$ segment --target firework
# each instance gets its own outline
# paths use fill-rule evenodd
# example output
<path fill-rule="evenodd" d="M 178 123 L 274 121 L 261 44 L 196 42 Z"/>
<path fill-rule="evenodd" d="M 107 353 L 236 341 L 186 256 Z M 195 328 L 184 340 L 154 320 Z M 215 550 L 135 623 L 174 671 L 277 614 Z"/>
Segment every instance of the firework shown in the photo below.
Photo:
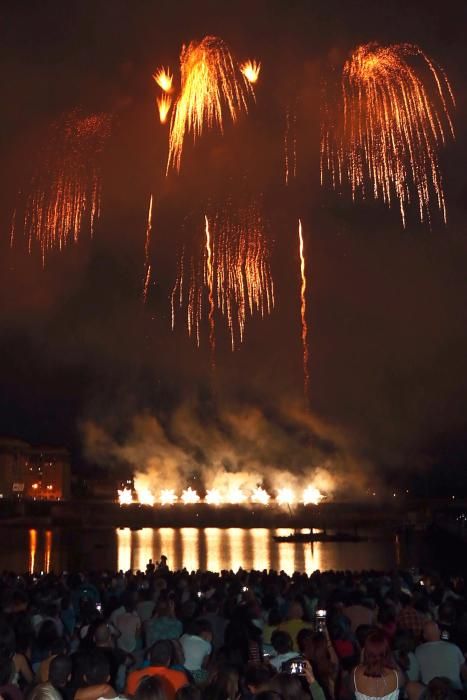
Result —
<path fill-rule="evenodd" d="M 177 497 L 173 489 L 162 489 L 160 493 L 160 505 L 173 505 L 177 501 Z"/>
<path fill-rule="evenodd" d="M 181 308 L 186 304 L 188 333 L 195 336 L 199 347 L 205 295 L 203 290 L 207 290 L 209 337 L 211 353 L 215 345 L 215 309 L 217 308 L 227 322 L 233 351 L 243 341 L 247 317 L 259 312 L 262 317 L 271 313 L 274 306 L 274 287 L 270 264 L 270 256 L 261 215 L 256 204 L 253 203 L 234 212 L 228 207 L 210 217 L 205 216 L 205 240 L 202 257 L 194 255 L 189 266 L 185 265 L 185 255 L 180 256 L 179 269 L 171 297 L 172 313 L 172 328 L 175 323 L 175 308 L 177 304 Z"/>
<path fill-rule="evenodd" d="M 133 495 L 132 490 L 128 488 L 123 488 L 125 489 L 118 490 L 118 500 L 120 505 L 130 505 L 133 501 Z"/>
<path fill-rule="evenodd" d="M 153 78 L 159 87 L 166 93 L 170 93 L 172 90 L 173 76 L 170 72 L 168 68 L 161 67 L 160 69 L 153 74 Z"/>
<path fill-rule="evenodd" d="M 252 502 L 264 505 L 268 505 L 270 500 L 270 496 L 266 490 L 258 486 L 253 492 L 251 498 Z"/>
<path fill-rule="evenodd" d="M 254 60 L 249 60 L 240 65 L 240 70 L 247 80 L 252 84 L 256 83 L 258 79 L 261 67 L 261 63 Z"/>
<path fill-rule="evenodd" d="M 309 394 L 309 384 L 310 380 L 309 373 L 309 359 L 307 315 L 306 310 L 306 275 L 304 243 L 301 220 L 299 220 L 298 232 L 299 242 L 300 272 L 301 283 L 300 290 L 300 303 L 301 325 L 301 333 L 303 357 L 304 383 L 304 389 L 305 397 L 308 398 Z"/>
<path fill-rule="evenodd" d="M 251 90 L 250 84 L 236 68 L 229 50 L 225 43 L 217 37 L 207 36 L 200 42 L 191 42 L 187 47 L 183 47 L 180 59 L 181 65 L 181 90 L 175 104 L 171 120 L 167 172 L 172 167 L 180 169 L 182 152 L 185 138 L 191 133 L 194 141 L 200 136 L 204 129 L 216 127 L 222 132 L 225 114 L 229 116 L 232 122 L 236 122 L 242 112 L 247 112 L 247 104 L 248 94 Z"/>
<path fill-rule="evenodd" d="M 200 498 L 197 492 L 190 487 L 184 490 L 181 496 L 182 503 L 186 505 L 189 504 L 195 504 L 199 502 Z"/>
<path fill-rule="evenodd" d="M 156 100 L 158 109 L 160 124 L 166 124 L 168 115 L 172 102 L 172 98 L 168 95 L 163 95 Z"/>
<path fill-rule="evenodd" d="M 303 493 L 303 504 L 306 505 L 311 504 L 318 505 L 323 499 L 323 495 L 319 489 L 312 485 L 308 485 L 305 489 Z"/>
<path fill-rule="evenodd" d="M 278 505 L 291 505 L 295 503 L 295 495 L 292 489 L 287 487 L 283 487 L 277 490 L 276 501 Z"/>
<path fill-rule="evenodd" d="M 155 503 L 155 498 L 149 488 L 143 487 L 135 487 L 138 502 L 143 505 L 153 506 Z"/>
<path fill-rule="evenodd" d="M 149 262 L 149 256 L 151 236 L 152 226 L 153 195 L 151 193 L 150 197 L 148 209 L 148 214 L 146 230 L 145 245 L 144 249 L 145 269 L 144 279 L 143 286 L 143 301 L 146 301 L 150 281 L 151 273 L 151 266 Z"/>
<path fill-rule="evenodd" d="M 326 104 L 322 129 L 321 152 L 321 178 L 323 183 L 326 173 L 330 174 L 333 186 L 341 185 L 345 177 L 349 181 L 353 199 L 359 192 L 364 199 L 369 194 L 390 206 L 397 199 L 403 224 L 405 227 L 407 207 L 412 200 L 416 201 L 421 222 L 429 219 L 433 199 L 446 222 L 446 208 L 438 157 L 439 147 L 454 133 L 450 110 L 455 104 L 453 94 L 445 73 L 417 46 L 404 44 L 383 47 L 376 44 L 358 46 L 344 65 L 342 79 L 342 106 L 334 123 L 336 110 Z"/>
<path fill-rule="evenodd" d="M 47 252 L 55 247 L 61 249 L 72 241 L 76 242 L 82 229 L 88 224 L 92 236 L 100 212 L 101 186 L 100 158 L 105 142 L 110 135 L 111 117 L 107 114 L 97 114 L 84 117 L 75 111 L 66 115 L 51 126 L 40 155 L 25 202 L 18 201 L 9 241 L 13 242 L 14 230 L 19 224 L 18 208 L 24 206 L 24 215 L 21 225 L 27 238 L 30 252 L 33 240 L 38 240 L 43 259 Z"/>
<path fill-rule="evenodd" d="M 229 492 L 227 498 L 227 503 L 234 504 L 241 504 L 247 501 L 247 496 L 241 488 L 234 486 Z"/>
<path fill-rule="evenodd" d="M 296 173 L 297 167 L 296 163 L 297 159 L 296 150 L 296 114 L 294 111 L 291 117 L 289 108 L 287 107 L 285 121 L 284 144 L 284 174 L 285 184 L 288 185 L 290 180 L 296 177 Z"/>
<path fill-rule="evenodd" d="M 211 490 L 207 490 L 205 498 L 205 503 L 212 505 L 220 505 L 222 502 L 222 498 L 218 490 L 214 489 L 209 489 Z"/>

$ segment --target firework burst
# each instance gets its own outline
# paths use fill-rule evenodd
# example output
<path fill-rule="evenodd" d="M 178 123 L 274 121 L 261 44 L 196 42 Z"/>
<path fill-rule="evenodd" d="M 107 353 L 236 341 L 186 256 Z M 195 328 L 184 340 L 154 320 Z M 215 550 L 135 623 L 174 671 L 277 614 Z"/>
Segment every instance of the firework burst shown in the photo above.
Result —
<path fill-rule="evenodd" d="M 168 68 L 161 67 L 153 74 L 153 78 L 158 86 L 165 92 L 168 93 L 172 92 L 173 88 L 172 86 L 173 82 L 173 76 Z"/>
<path fill-rule="evenodd" d="M 336 110 L 327 105 L 323 122 L 321 148 L 321 179 L 329 173 L 333 186 L 341 185 L 345 177 L 349 182 L 354 199 L 359 192 L 363 198 L 369 194 L 390 206 L 393 200 L 397 199 L 403 224 L 405 227 L 407 207 L 413 198 L 417 202 L 420 221 L 428 220 L 433 199 L 446 222 L 446 208 L 438 157 L 438 151 L 448 135 L 454 137 L 454 131 L 450 111 L 455 104 L 453 94 L 445 73 L 417 46 L 405 44 L 382 47 L 375 43 L 357 47 L 344 65 L 342 77 L 342 107 L 337 110 L 337 123 L 334 116 Z"/>
<path fill-rule="evenodd" d="M 240 70 L 245 77 L 251 84 L 255 84 L 258 80 L 261 67 L 261 63 L 254 60 L 249 60 L 240 65 Z"/>
<path fill-rule="evenodd" d="M 257 313 L 263 317 L 274 309 L 274 287 L 270 265 L 270 255 L 261 215 L 256 204 L 252 203 L 248 206 L 232 212 L 229 207 L 211 216 L 205 215 L 205 242 L 202 255 L 193 255 L 190 264 L 186 266 L 185 253 L 180 256 L 178 275 L 172 293 L 172 328 L 175 324 L 176 306 L 186 306 L 187 329 L 190 335 L 194 335 L 199 347 L 201 324 L 204 312 L 205 299 L 207 295 L 210 346 L 213 353 L 215 342 L 215 309 L 219 311 L 226 320 L 230 334 L 232 351 L 243 341 L 247 317 Z"/>
<path fill-rule="evenodd" d="M 200 42 L 191 42 L 187 47 L 183 47 L 180 59 L 181 63 L 181 90 L 174 106 L 170 129 L 167 173 L 171 167 L 180 169 L 183 146 L 186 136 L 191 133 L 194 141 L 202 134 L 204 129 L 216 127 L 222 132 L 225 114 L 229 116 L 232 122 L 236 122 L 240 114 L 247 111 L 247 101 L 251 88 L 249 83 L 235 66 L 228 47 L 220 38 L 207 36 Z"/>
<path fill-rule="evenodd" d="M 44 259 L 47 252 L 54 248 L 61 249 L 72 241 L 76 242 L 82 229 L 88 224 L 92 236 L 100 211 L 101 187 L 100 156 L 111 129 L 111 117 L 107 114 L 97 114 L 85 117 L 75 111 L 66 115 L 52 125 L 45 139 L 45 145 L 40 154 L 40 161 L 33 176 L 27 199 L 23 205 L 19 202 L 15 212 L 14 229 L 19 225 L 18 208 L 24 205 L 23 229 L 28 239 L 31 251 L 33 239 L 38 241 Z M 12 227 L 11 242 L 15 231 Z"/>

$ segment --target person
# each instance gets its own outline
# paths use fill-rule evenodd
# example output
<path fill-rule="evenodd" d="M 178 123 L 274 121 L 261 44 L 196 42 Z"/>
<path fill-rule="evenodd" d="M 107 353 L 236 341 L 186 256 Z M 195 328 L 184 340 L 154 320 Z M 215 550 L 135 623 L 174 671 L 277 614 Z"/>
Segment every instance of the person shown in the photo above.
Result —
<path fill-rule="evenodd" d="M 376 621 L 376 612 L 364 598 L 360 592 L 355 592 L 351 597 L 348 606 L 344 607 L 343 613 L 349 620 L 352 633 L 355 634 L 356 629 L 361 625 L 365 624 L 371 627 L 375 625 Z"/>
<path fill-rule="evenodd" d="M 239 675 L 237 670 L 233 668 L 224 668 L 226 669 L 221 669 L 216 673 L 203 691 L 203 700 L 236 700 L 239 694 Z"/>
<path fill-rule="evenodd" d="M 307 660 L 305 667 L 304 678 L 308 686 L 309 694 L 305 692 L 302 681 L 300 676 L 296 675 L 291 675 L 287 673 L 279 673 L 272 679 L 268 686 L 268 690 L 277 692 L 285 700 L 307 700 L 310 693 L 313 700 L 326 700 L 322 689 L 316 681 L 310 664 Z"/>
<path fill-rule="evenodd" d="M 205 601 L 205 609 L 200 618 L 208 621 L 211 626 L 212 632 L 212 646 L 215 651 L 219 650 L 224 644 L 225 636 L 225 632 L 227 625 L 227 621 L 223 616 L 219 614 L 219 599 L 214 595 Z"/>
<path fill-rule="evenodd" d="M 317 681 L 325 693 L 327 700 L 334 700 L 335 694 L 335 686 L 339 666 L 337 656 L 328 635 L 326 626 L 322 632 L 315 632 L 306 628 L 300 631 L 297 636 L 297 641 L 301 655 L 311 663 L 313 671 Z"/>
<path fill-rule="evenodd" d="M 244 675 L 244 684 L 248 693 L 248 697 L 255 696 L 267 687 L 273 675 L 273 671 L 269 665 L 262 665 L 250 664 L 246 669 Z"/>
<path fill-rule="evenodd" d="M 28 700 L 62 700 L 62 698 L 59 691 L 54 688 L 49 682 L 36 685 L 29 696 Z"/>
<path fill-rule="evenodd" d="M 297 635 L 300 630 L 304 628 L 312 629 L 313 627 L 311 623 L 303 621 L 304 613 L 303 606 L 299 601 L 295 600 L 290 603 L 285 621 L 281 622 L 276 629 L 284 631 L 289 634 L 292 640 L 294 650 L 298 653 Z"/>
<path fill-rule="evenodd" d="M 125 612 L 121 613 L 116 619 L 116 628 L 120 635 L 117 639 L 117 644 L 119 648 L 128 653 L 134 652 L 137 648 L 141 633 L 141 621 L 136 611 L 136 607 L 133 599 L 129 595 L 125 603 Z"/>
<path fill-rule="evenodd" d="M 101 623 L 96 628 L 94 632 L 94 648 L 98 650 L 105 655 L 109 663 L 110 675 L 110 685 L 121 693 L 124 687 L 127 660 L 130 661 L 132 657 L 123 650 L 115 646 L 110 626 L 105 623 Z"/>
<path fill-rule="evenodd" d="M 185 685 L 178 689 L 175 696 L 175 700 L 202 700 L 201 691 L 197 686 L 189 684 L 191 685 Z"/>
<path fill-rule="evenodd" d="M 397 700 L 399 696 L 399 691 L 404 681 L 401 672 L 394 668 L 392 663 L 389 644 L 387 637 L 382 630 L 376 629 L 367 636 L 364 647 L 362 663 L 356 666 L 353 672 L 352 677 L 356 700 L 368 700 L 368 698 L 379 698 L 386 700 Z"/>
<path fill-rule="evenodd" d="M 77 689 L 74 696 L 74 700 L 100 700 L 100 698 L 115 698 L 117 694 L 113 688 L 109 685 L 110 675 L 110 668 L 109 663 L 105 655 L 101 652 L 95 651 L 87 655 L 84 676 L 84 686 Z"/>
<path fill-rule="evenodd" d="M 160 640 L 154 644 L 150 651 L 150 666 L 133 671 L 127 676 L 126 693 L 133 696 L 143 678 L 147 676 L 155 676 L 165 678 L 170 686 L 165 690 L 169 700 L 173 700 L 177 690 L 188 682 L 187 675 L 182 671 L 170 668 L 172 661 L 172 643 L 168 640 Z"/>
<path fill-rule="evenodd" d="M 165 677 L 152 676 L 143 679 L 139 685 L 135 694 L 135 700 L 167 700 L 170 696 L 171 690 L 170 685 Z"/>
<path fill-rule="evenodd" d="M 447 678 L 456 690 L 462 690 L 462 682 L 461 678 L 467 679 L 467 667 L 465 663 L 465 659 L 460 649 L 454 644 L 450 642 L 441 640 L 440 629 L 436 622 L 431 621 L 424 624 L 423 635 L 425 642 L 419 645 L 415 650 L 415 654 L 420 670 L 421 681 L 425 686 L 429 684 L 432 679 L 436 677 L 440 677 Z"/>
<path fill-rule="evenodd" d="M 59 691 L 63 699 L 64 700 L 73 700 L 74 693 L 71 690 L 70 685 L 72 670 L 72 663 L 71 658 L 63 654 L 59 654 L 53 658 L 50 664 L 49 671 L 49 682 L 55 689 Z"/>
<path fill-rule="evenodd" d="M 145 644 L 147 648 L 151 647 L 156 641 L 163 639 L 176 639 L 180 638 L 183 632 L 183 626 L 181 622 L 175 615 L 175 605 L 173 599 L 159 601 L 154 614 L 144 625 Z"/>
<path fill-rule="evenodd" d="M 401 593 L 400 600 L 402 607 L 397 617 L 397 628 L 400 630 L 407 630 L 412 633 L 417 643 L 421 638 L 423 627 L 423 619 L 421 615 L 414 606 L 412 600 L 412 596 L 407 593 Z"/>
<path fill-rule="evenodd" d="M 297 652 L 293 650 L 293 643 L 290 634 L 282 630 L 276 630 L 272 635 L 271 642 L 272 640 L 272 645 L 277 655 L 273 657 L 270 660 L 271 665 L 278 671 L 280 671 L 283 663 L 293 658 L 297 657 Z"/>
<path fill-rule="evenodd" d="M 196 620 L 188 626 L 188 632 L 181 636 L 180 641 L 185 657 L 185 668 L 190 672 L 197 682 L 203 681 L 206 677 L 206 668 L 212 649 L 212 633 L 210 625 L 206 620 Z"/>

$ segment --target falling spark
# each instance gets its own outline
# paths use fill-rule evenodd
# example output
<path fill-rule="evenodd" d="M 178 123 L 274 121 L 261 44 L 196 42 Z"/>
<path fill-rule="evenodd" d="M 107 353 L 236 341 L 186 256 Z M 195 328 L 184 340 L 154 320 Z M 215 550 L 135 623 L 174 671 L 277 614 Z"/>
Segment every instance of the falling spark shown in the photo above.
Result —
<path fill-rule="evenodd" d="M 219 505 L 222 503 L 222 499 L 220 494 L 218 490 L 214 489 L 210 489 L 212 490 L 207 490 L 206 494 L 205 499 L 204 498 L 205 503 L 212 505 Z"/>
<path fill-rule="evenodd" d="M 54 248 L 62 249 L 70 242 L 76 242 L 86 223 L 92 236 L 100 214 L 101 182 L 100 158 L 104 145 L 110 134 L 111 118 L 108 114 L 96 114 L 85 117 L 74 110 L 52 124 L 46 137 L 44 147 L 40 154 L 40 163 L 36 166 L 29 191 L 24 202 L 18 202 L 15 219 L 13 223 L 10 240 L 13 241 L 14 230 L 19 223 L 18 205 L 25 209 L 21 224 L 28 241 L 28 247 L 31 252 L 33 239 L 38 241 L 44 261 L 47 252 Z"/>
<path fill-rule="evenodd" d="M 173 76 L 170 72 L 168 68 L 161 67 L 157 72 L 153 74 L 153 78 L 157 84 L 164 92 L 169 93 L 172 91 Z"/>
<path fill-rule="evenodd" d="M 264 505 L 268 505 L 270 500 L 270 496 L 266 490 L 258 486 L 253 492 L 251 498 L 252 502 L 257 503 Z"/>
<path fill-rule="evenodd" d="M 189 487 L 183 491 L 181 497 L 182 502 L 186 505 L 189 504 L 195 504 L 199 502 L 200 498 L 197 492 L 190 487 Z"/>
<path fill-rule="evenodd" d="M 203 291 L 207 289 L 208 305 L 209 339 L 212 355 L 215 344 L 214 312 L 216 307 L 226 320 L 230 333 L 232 351 L 243 342 L 247 318 L 258 312 L 262 317 L 271 313 L 275 305 L 274 288 L 270 264 L 270 253 L 261 215 L 256 204 L 253 203 L 234 212 L 227 208 L 210 217 L 205 215 L 203 259 L 193 255 L 190 266 L 184 266 L 184 255 L 180 257 L 179 269 L 171 297 L 172 327 L 175 323 L 175 301 L 178 297 L 180 307 L 186 305 L 188 334 L 195 336 L 199 347 L 201 322 L 203 317 Z"/>
<path fill-rule="evenodd" d="M 345 177 L 349 182 L 354 200 L 359 192 L 364 199 L 369 194 L 390 206 L 394 198 L 398 201 L 402 223 L 405 228 L 407 208 L 411 200 L 417 203 L 420 221 L 430 220 L 430 210 L 433 197 L 446 222 L 446 207 L 438 155 L 439 146 L 444 144 L 448 135 L 455 137 L 450 111 L 455 103 L 452 91 L 445 73 L 417 46 L 405 44 L 383 46 L 373 43 L 357 47 L 344 65 L 342 77 L 342 107 L 337 113 L 337 124 L 333 122 L 337 112 L 332 106 L 326 105 L 322 128 L 321 151 L 321 181 L 329 173 L 333 187 L 341 185 Z M 436 95 L 437 107 L 430 94 Z"/>
<path fill-rule="evenodd" d="M 284 144 L 284 176 L 285 184 L 288 185 L 291 178 L 296 178 L 296 173 L 297 167 L 296 163 L 297 159 L 296 150 L 296 113 L 294 112 L 291 120 L 289 107 L 287 108 L 285 121 Z"/>
<path fill-rule="evenodd" d="M 157 104 L 159 115 L 160 123 L 164 125 L 167 121 L 168 114 L 172 103 L 172 98 L 168 95 L 163 95 L 157 98 Z"/>
<path fill-rule="evenodd" d="M 125 489 L 118 490 L 118 500 L 120 505 L 128 505 L 132 504 L 133 500 L 133 497 L 132 490 L 128 488 L 123 488 Z"/>
<path fill-rule="evenodd" d="M 180 58 L 181 68 L 181 90 L 174 107 L 171 119 L 167 173 L 171 167 L 180 170 L 182 152 L 185 138 L 190 132 L 195 140 L 202 135 L 204 128 L 217 127 L 222 134 L 225 112 L 235 124 L 242 112 L 247 112 L 247 97 L 251 90 L 251 86 L 236 69 L 228 47 L 219 37 L 207 36 L 200 42 L 191 42 L 187 47 L 183 47 Z"/>
<path fill-rule="evenodd" d="M 173 489 L 163 489 L 160 493 L 160 504 L 164 506 L 165 505 L 172 505 L 177 501 L 177 497 Z"/>
<path fill-rule="evenodd" d="M 151 193 L 149 202 L 147 223 L 146 232 L 144 252 L 145 264 L 145 271 L 143 287 L 143 301 L 146 302 L 150 280 L 151 274 L 151 266 L 149 262 L 150 243 L 151 239 L 152 223 L 153 200 L 153 196 Z"/>
<path fill-rule="evenodd" d="M 303 493 L 303 504 L 306 505 L 311 504 L 318 505 L 322 501 L 324 497 L 320 490 L 312 485 L 308 485 L 305 489 Z"/>
<path fill-rule="evenodd" d="M 208 217 L 205 214 L 206 257 L 206 281 L 208 290 L 209 310 L 209 341 L 211 352 L 211 363 L 214 367 L 215 355 L 215 320 L 214 316 L 215 306 L 213 288 L 213 271 L 212 254 L 211 241 Z"/>
<path fill-rule="evenodd" d="M 295 501 L 295 495 L 292 489 L 287 487 L 284 487 L 277 490 L 276 501 L 278 505 L 292 505 Z"/>
<path fill-rule="evenodd" d="M 249 60 L 242 64 L 241 63 L 240 69 L 242 73 L 249 82 L 253 84 L 257 82 L 259 75 L 261 67 L 261 63 L 254 60 Z"/>
<path fill-rule="evenodd" d="M 299 226 L 298 230 L 299 236 L 300 272 L 301 278 L 300 296 L 301 308 L 301 334 L 303 354 L 304 388 L 305 397 L 308 399 L 309 395 L 309 385 L 310 381 L 309 372 L 309 359 L 308 336 L 308 328 L 306 316 L 306 278 L 305 257 L 303 236 L 301 220 L 299 218 Z"/>

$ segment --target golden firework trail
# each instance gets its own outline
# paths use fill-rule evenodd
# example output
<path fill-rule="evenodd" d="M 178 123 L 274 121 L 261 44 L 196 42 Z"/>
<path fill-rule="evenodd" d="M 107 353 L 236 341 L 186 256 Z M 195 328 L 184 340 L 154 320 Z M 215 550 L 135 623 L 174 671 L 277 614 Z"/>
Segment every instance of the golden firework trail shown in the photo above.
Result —
<path fill-rule="evenodd" d="M 92 236 L 100 214 L 101 184 L 100 156 L 111 129 L 111 117 L 107 114 L 97 114 L 89 116 L 83 116 L 73 111 L 54 123 L 50 129 L 29 189 L 29 194 L 22 205 L 18 204 L 11 232 L 11 241 L 13 241 L 14 231 L 19 223 L 18 210 L 20 205 L 25 210 L 21 222 L 31 252 L 33 240 L 38 240 L 44 261 L 47 252 L 54 248 L 61 249 L 69 243 L 77 241 L 81 230 L 88 224 Z"/>
<path fill-rule="evenodd" d="M 208 290 L 209 314 L 209 341 L 211 352 L 211 360 L 212 366 L 214 366 L 215 358 L 215 316 L 214 318 L 215 309 L 213 275 L 213 266 L 211 237 L 208 217 L 205 214 L 206 255 L 205 278 Z"/>
<path fill-rule="evenodd" d="M 263 317 L 274 309 L 274 287 L 270 264 L 270 255 L 261 215 L 256 204 L 252 204 L 232 212 L 229 206 L 209 217 L 205 214 L 203 256 L 193 255 L 189 267 L 185 264 L 184 253 L 180 258 L 179 269 L 171 297 L 172 309 L 172 328 L 175 324 L 177 300 L 180 308 L 186 305 L 188 334 L 195 335 L 199 347 L 201 323 L 203 316 L 203 300 L 207 291 L 209 335 L 211 352 L 215 344 L 214 314 L 217 308 L 228 324 L 233 351 L 243 341 L 247 317 L 258 313 Z"/>
<path fill-rule="evenodd" d="M 261 67 L 261 63 L 254 60 L 249 60 L 240 65 L 240 69 L 242 73 L 245 77 L 251 84 L 255 84 L 258 80 Z"/>
<path fill-rule="evenodd" d="M 146 302 L 149 285 L 150 281 L 151 273 L 151 266 L 149 262 L 150 245 L 151 239 L 152 223 L 153 201 L 153 194 L 151 194 L 150 197 L 148 209 L 148 214 L 146 231 L 145 244 L 144 248 L 145 270 L 143 289 L 143 301 Z"/>
<path fill-rule="evenodd" d="M 408 206 L 411 200 L 416 200 L 420 221 L 430 220 L 430 210 L 433 198 L 446 222 L 446 208 L 438 152 L 448 135 L 454 137 L 454 130 L 450 112 L 455 102 L 449 82 L 444 72 L 418 46 L 406 44 L 383 46 L 372 43 L 357 47 L 344 65 L 342 77 L 342 106 L 335 117 L 336 110 L 330 105 L 326 105 L 322 128 L 321 149 L 321 181 L 329 173 L 333 187 L 342 184 L 345 177 L 350 184 L 353 199 L 359 192 L 364 199 L 369 193 L 376 199 L 382 199 L 389 207 L 396 198 L 404 227 Z"/>
<path fill-rule="evenodd" d="M 181 89 L 173 110 L 170 128 L 167 173 L 171 167 L 179 170 L 185 138 L 191 133 L 194 142 L 202 134 L 204 129 L 216 127 L 222 132 L 225 114 L 229 116 L 232 122 L 236 122 L 242 112 L 247 112 L 247 100 L 252 91 L 250 84 L 237 69 L 227 46 L 219 37 L 207 36 L 200 42 L 191 42 L 187 47 L 183 47 L 180 58 L 181 66 Z"/>
<path fill-rule="evenodd" d="M 168 68 L 161 67 L 153 74 L 153 78 L 158 86 L 165 92 L 168 93 L 172 92 L 173 87 L 172 86 L 173 80 L 173 76 Z"/>
<path fill-rule="evenodd" d="M 157 104 L 160 122 L 162 124 L 166 124 L 168 115 L 172 102 L 172 98 L 168 95 L 163 95 L 157 98 Z"/>
<path fill-rule="evenodd" d="M 306 314 L 307 316 L 306 301 L 306 263 L 301 219 L 299 219 L 298 233 L 299 241 L 300 271 L 301 280 L 300 295 L 301 321 L 301 334 L 303 354 L 304 386 L 304 391 L 307 401 L 309 397 L 309 383 L 310 383 L 309 368 L 308 328 Z"/>
<path fill-rule="evenodd" d="M 296 162 L 297 158 L 296 153 L 296 114 L 294 111 L 291 119 L 289 107 L 286 111 L 284 141 L 284 176 L 285 184 L 288 185 L 291 179 L 296 179 Z"/>

